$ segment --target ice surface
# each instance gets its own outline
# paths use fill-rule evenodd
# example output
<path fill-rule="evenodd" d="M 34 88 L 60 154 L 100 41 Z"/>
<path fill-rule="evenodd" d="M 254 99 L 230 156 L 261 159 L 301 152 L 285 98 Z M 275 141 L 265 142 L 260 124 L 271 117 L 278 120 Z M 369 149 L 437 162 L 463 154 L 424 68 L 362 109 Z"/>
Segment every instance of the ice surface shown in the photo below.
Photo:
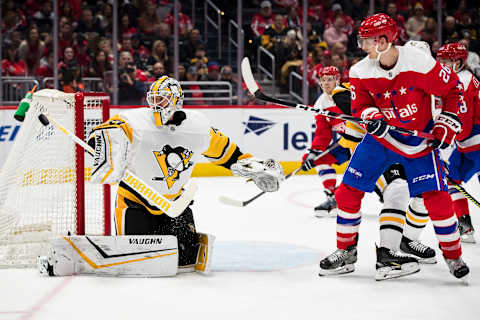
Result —
<path fill-rule="evenodd" d="M 380 205 L 375 194 L 367 194 L 363 201 L 363 220 L 360 230 L 359 259 L 354 273 L 328 278 L 318 276 L 318 260 L 335 249 L 335 220 L 331 218 L 318 219 L 313 216 L 313 208 L 325 199 L 318 176 L 297 176 L 285 181 L 279 192 L 264 195 L 244 208 L 229 207 L 217 201 L 217 195 L 224 194 L 244 200 L 256 194 L 258 190 L 251 183 L 247 184 L 240 178 L 197 178 L 200 189 L 193 207 L 198 231 L 214 234 L 218 240 L 213 262 L 214 271 L 209 277 L 196 274 L 181 274 L 174 278 L 142 279 L 106 278 L 82 276 L 59 278 L 42 278 L 34 269 L 0 270 L 0 320 L 11 319 L 242 319 L 344 319 L 480 319 L 480 244 L 464 244 L 464 259 L 472 270 L 468 287 L 452 277 L 441 257 L 436 265 L 423 265 L 420 272 L 408 277 L 378 282 L 374 281 L 375 265 L 375 243 L 378 239 L 378 213 Z M 422 242 L 437 248 L 437 243 L 430 224 L 422 235 Z M 465 188 L 480 199 L 480 187 L 475 177 Z M 470 204 L 474 226 L 480 231 L 480 209 Z"/>

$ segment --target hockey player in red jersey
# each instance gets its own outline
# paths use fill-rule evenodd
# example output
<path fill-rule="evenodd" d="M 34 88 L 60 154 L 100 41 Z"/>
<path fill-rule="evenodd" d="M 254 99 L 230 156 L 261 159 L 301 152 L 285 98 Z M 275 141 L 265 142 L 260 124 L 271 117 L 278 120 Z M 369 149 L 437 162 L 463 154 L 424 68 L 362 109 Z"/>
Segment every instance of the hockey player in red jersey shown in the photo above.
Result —
<path fill-rule="evenodd" d="M 461 257 L 461 249 L 458 225 L 446 184 L 445 173 L 440 164 L 438 150 L 448 147 L 454 140 L 461 127 L 457 114 L 462 99 L 463 87 L 456 74 L 448 66 L 443 66 L 417 49 L 392 45 L 398 36 L 396 22 L 385 14 L 376 14 L 364 20 L 359 29 L 359 46 L 369 55 L 353 66 L 350 71 L 352 114 L 368 121 L 366 136 L 357 147 L 348 166 L 341 183 L 335 194 L 337 205 L 337 250 L 320 262 L 320 275 L 325 275 L 352 272 L 357 258 L 357 250 L 358 232 L 361 220 L 360 207 L 365 192 L 372 192 L 379 176 L 393 163 L 401 163 L 404 168 L 412 201 L 410 206 L 416 211 L 427 212 L 431 220 L 444 257 L 451 273 L 457 278 L 463 278 L 469 273 L 469 269 Z M 390 129 L 389 124 L 410 129 L 432 133 L 434 138 L 428 141 L 420 137 L 405 135 Z M 441 113 L 433 120 L 431 112 L 431 94 L 442 97 L 443 104 Z M 377 249 L 377 261 L 395 260 L 395 257 Z"/>
<path fill-rule="evenodd" d="M 437 58 L 439 62 L 451 68 L 458 76 L 464 87 L 464 93 L 459 110 L 458 114 L 462 124 L 462 131 L 456 136 L 456 147 L 453 151 L 448 160 L 448 178 L 457 184 L 469 181 L 471 177 L 480 171 L 480 102 L 479 98 L 480 90 L 480 83 L 468 69 L 466 63 L 468 52 L 466 46 L 460 43 L 452 43 L 442 46 L 437 53 Z M 467 198 L 451 185 L 449 189 L 453 202 L 453 206 L 459 222 L 459 230 L 462 241 L 472 243 L 476 242 L 473 236 L 474 231 L 469 212 Z"/>
<path fill-rule="evenodd" d="M 316 217 L 321 217 L 328 216 L 336 207 L 334 195 L 337 182 L 335 169 L 331 166 L 334 164 L 340 164 L 350 159 L 350 149 L 340 146 L 335 147 L 331 151 L 319 158 L 318 157 L 329 145 L 332 142 L 334 131 L 358 143 L 363 137 L 363 133 L 350 129 L 346 130 L 345 122 L 342 120 L 319 115 L 315 116 L 316 128 L 311 146 L 308 153 L 304 154 L 302 161 L 302 170 L 309 170 L 317 166 L 319 176 L 322 181 L 327 200 L 314 208 Z M 337 113 L 346 113 L 346 111 L 342 111 L 333 98 L 334 95 L 339 98 L 344 95 L 350 95 L 348 85 L 339 85 L 340 74 L 338 69 L 332 65 L 323 69 L 320 73 L 320 85 L 323 91 L 321 95 L 315 103 L 315 107 Z M 350 109 L 350 100 L 349 98 L 345 105 Z"/>

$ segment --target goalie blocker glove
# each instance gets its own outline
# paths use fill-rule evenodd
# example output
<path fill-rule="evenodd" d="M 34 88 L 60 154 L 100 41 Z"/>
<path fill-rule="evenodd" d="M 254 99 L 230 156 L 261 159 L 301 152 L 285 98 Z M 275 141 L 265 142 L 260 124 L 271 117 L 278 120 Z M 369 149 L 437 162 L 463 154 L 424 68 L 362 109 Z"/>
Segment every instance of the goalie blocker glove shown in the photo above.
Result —
<path fill-rule="evenodd" d="M 371 107 L 363 111 L 361 117 L 365 120 L 367 120 L 367 124 L 363 127 L 371 134 L 376 136 L 382 138 L 388 133 L 389 127 L 384 120 L 385 118 L 383 114 L 377 108 Z"/>
<path fill-rule="evenodd" d="M 460 132 L 461 128 L 461 123 L 457 115 L 451 112 L 446 111 L 442 111 L 435 119 L 435 123 L 432 130 L 432 134 L 434 135 L 435 139 L 429 141 L 430 146 L 436 149 L 445 149 L 449 147 L 453 142 L 456 134 Z"/>
<path fill-rule="evenodd" d="M 253 180 L 257 187 L 266 192 L 273 192 L 279 189 L 280 182 L 285 179 L 283 169 L 279 163 L 272 159 L 262 160 L 251 157 L 239 160 L 230 167 L 234 175 L 246 177 Z"/>

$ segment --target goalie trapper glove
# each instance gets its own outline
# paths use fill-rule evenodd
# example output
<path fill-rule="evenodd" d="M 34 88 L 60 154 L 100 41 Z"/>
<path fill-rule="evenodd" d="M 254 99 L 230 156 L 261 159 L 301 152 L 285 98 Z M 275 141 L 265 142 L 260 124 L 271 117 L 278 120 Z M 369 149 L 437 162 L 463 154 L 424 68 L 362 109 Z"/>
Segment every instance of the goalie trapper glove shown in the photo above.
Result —
<path fill-rule="evenodd" d="M 367 121 L 365 128 L 369 133 L 378 137 L 382 138 L 388 133 L 389 127 L 385 121 L 384 115 L 376 108 L 372 107 L 373 108 L 369 108 L 362 112 L 362 118 Z"/>
<path fill-rule="evenodd" d="M 285 179 L 283 169 L 279 163 L 273 159 L 262 160 L 251 157 L 239 160 L 231 166 L 232 172 L 236 175 L 246 177 L 253 180 L 257 187 L 266 192 L 273 192 L 279 189 L 280 182 Z"/>
<path fill-rule="evenodd" d="M 302 165 L 301 169 L 304 171 L 307 171 L 315 167 L 315 161 L 322 152 L 321 150 L 310 149 L 308 154 L 304 154 L 302 161 Z"/>
<path fill-rule="evenodd" d="M 451 112 L 446 111 L 442 111 L 435 119 L 435 123 L 432 130 L 432 134 L 434 135 L 435 139 L 429 141 L 430 146 L 435 149 L 446 149 L 452 144 L 457 133 L 459 133 L 461 129 L 461 123 L 457 115 Z"/>

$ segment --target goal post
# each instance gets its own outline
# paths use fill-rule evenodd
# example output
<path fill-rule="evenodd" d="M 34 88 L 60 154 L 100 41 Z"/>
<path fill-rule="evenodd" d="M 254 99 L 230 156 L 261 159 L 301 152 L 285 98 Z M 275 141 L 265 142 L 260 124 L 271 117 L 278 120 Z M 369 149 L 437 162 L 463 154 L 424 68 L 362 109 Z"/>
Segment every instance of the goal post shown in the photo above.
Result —
<path fill-rule="evenodd" d="M 0 172 L 0 267 L 26 267 L 34 265 L 37 256 L 46 253 L 49 240 L 66 234 L 110 235 L 111 204 L 109 185 L 93 184 L 89 182 L 93 159 L 67 137 L 51 125 L 43 126 L 38 119 L 38 114 L 47 112 L 60 121 L 68 129 L 74 132 L 79 137 L 86 140 L 92 128 L 109 119 L 109 96 L 104 93 L 66 93 L 51 89 L 44 89 L 35 93 L 28 112 L 6 161 Z"/>

